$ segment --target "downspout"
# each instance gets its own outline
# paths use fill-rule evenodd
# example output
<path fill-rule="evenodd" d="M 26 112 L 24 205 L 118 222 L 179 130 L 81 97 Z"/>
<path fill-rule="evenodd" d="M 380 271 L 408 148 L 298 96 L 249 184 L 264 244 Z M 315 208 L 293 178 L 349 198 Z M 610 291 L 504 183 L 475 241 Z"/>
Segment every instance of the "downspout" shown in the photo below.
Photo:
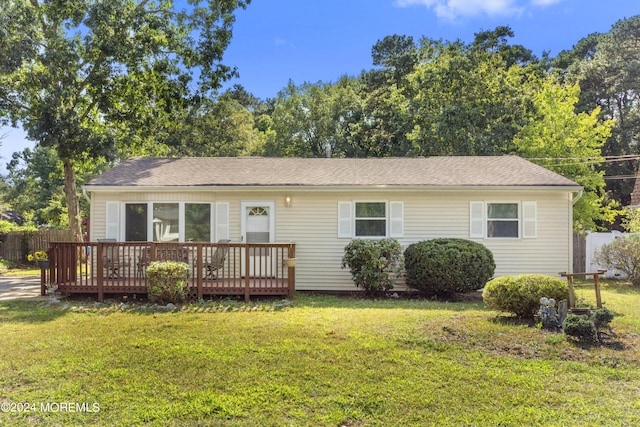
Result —
<path fill-rule="evenodd" d="M 575 192 L 572 198 L 572 206 L 574 206 L 577 202 L 583 195 L 584 191 L 584 189 L 580 189 L 579 191 Z"/>
<path fill-rule="evenodd" d="M 91 204 L 91 200 L 87 193 L 86 187 L 85 189 L 83 186 L 82 191 L 82 193 L 84 197 L 87 201 L 90 205 Z"/>
<path fill-rule="evenodd" d="M 90 227 L 91 229 L 91 217 L 93 213 L 93 210 L 91 206 L 91 199 L 88 195 L 86 188 L 83 186 L 82 190 L 82 194 L 89 204 L 90 207 L 89 212 L 89 218 L 87 228 L 86 240 L 90 240 L 91 232 Z"/>

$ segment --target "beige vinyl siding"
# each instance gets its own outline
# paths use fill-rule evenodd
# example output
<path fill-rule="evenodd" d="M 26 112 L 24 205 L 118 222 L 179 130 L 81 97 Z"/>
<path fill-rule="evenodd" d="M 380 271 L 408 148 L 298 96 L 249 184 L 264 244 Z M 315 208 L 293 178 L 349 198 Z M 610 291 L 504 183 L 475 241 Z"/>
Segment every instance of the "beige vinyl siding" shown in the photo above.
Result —
<path fill-rule="evenodd" d="M 296 286 L 297 290 L 355 290 L 349 271 L 341 268 L 342 252 L 351 239 L 338 237 L 338 202 L 367 200 L 402 201 L 404 210 L 404 236 L 398 239 L 403 246 L 423 240 L 439 237 L 453 237 L 469 239 L 470 213 L 470 201 L 496 202 L 501 201 L 517 202 L 536 201 L 537 215 L 537 237 L 524 239 L 470 239 L 486 245 L 493 253 L 497 264 L 496 276 L 529 273 L 539 273 L 557 276 L 560 271 L 570 271 L 570 224 L 571 194 L 566 191 L 521 190 L 517 191 L 497 190 L 452 190 L 446 191 L 412 190 L 339 191 L 304 189 L 269 191 L 249 191 L 236 188 L 232 191 L 205 190 L 196 192 L 114 193 L 92 192 L 91 240 L 102 237 L 105 231 L 105 209 L 107 201 L 134 202 L 156 201 L 173 202 L 229 202 L 229 237 L 234 242 L 240 242 L 240 201 L 273 201 L 275 205 L 275 243 L 295 242 L 297 251 Z M 292 197 L 292 206 L 287 208 L 284 201 L 287 195 Z"/>

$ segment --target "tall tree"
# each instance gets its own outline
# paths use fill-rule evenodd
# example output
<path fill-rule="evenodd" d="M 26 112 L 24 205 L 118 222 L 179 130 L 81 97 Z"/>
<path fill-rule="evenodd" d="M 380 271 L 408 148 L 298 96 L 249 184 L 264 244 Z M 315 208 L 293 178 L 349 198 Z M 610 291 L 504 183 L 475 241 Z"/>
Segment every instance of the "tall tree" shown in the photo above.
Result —
<path fill-rule="evenodd" d="M 584 193 L 574 207 L 574 228 L 581 231 L 597 229 L 597 224 L 611 223 L 619 213 L 616 202 L 607 201 L 603 173 L 596 168 L 605 160 L 601 154 L 606 139 L 610 136 L 613 120 L 600 122 L 598 118 L 600 111 L 598 106 L 590 113 L 575 113 L 575 107 L 578 102 L 580 89 L 578 84 L 564 86 L 555 83 L 552 78 L 547 78 L 534 95 L 534 105 L 535 113 L 531 120 L 519 131 L 514 140 L 519 155 L 530 159 L 543 166 L 575 181 L 584 187 Z"/>
<path fill-rule="evenodd" d="M 499 53 L 503 60 L 507 69 L 516 64 L 524 66 L 528 64 L 538 62 L 532 51 L 521 45 L 517 45 L 509 44 L 509 39 L 514 37 L 515 34 L 509 26 L 497 26 L 494 30 L 486 31 L 482 31 L 474 35 L 473 47 L 482 50 L 489 52 Z"/>
<path fill-rule="evenodd" d="M 0 117 L 3 123 L 22 126 L 38 145 L 54 149 L 63 165 L 64 173 L 64 187 L 70 226 L 77 240 L 82 240 L 74 164 L 101 157 L 115 157 L 117 145 L 126 146 L 132 154 L 172 131 L 171 127 L 177 122 L 175 112 L 183 111 L 187 102 L 196 100 L 219 88 L 221 83 L 235 74 L 235 70 L 221 63 L 223 53 L 230 42 L 235 9 L 247 7 L 251 0 L 189 0 L 185 9 L 178 10 L 171 0 L 3 0 L 0 10 Z"/>
<path fill-rule="evenodd" d="M 372 55 L 373 65 L 382 67 L 381 72 L 382 76 L 388 77 L 385 80 L 393 82 L 398 86 L 404 77 L 412 71 L 414 66 L 418 63 L 418 49 L 414 42 L 412 37 L 408 36 L 393 35 L 387 36 L 377 42 L 372 49 Z"/>
<path fill-rule="evenodd" d="M 192 113 L 185 118 L 180 127 L 170 138 L 175 138 L 174 143 L 170 143 L 170 155 L 183 156 L 226 156 L 259 155 L 262 151 L 264 137 L 255 126 L 253 113 L 233 98 L 231 93 L 226 93 L 214 100 L 203 100 Z"/>
<path fill-rule="evenodd" d="M 596 106 L 600 106 L 600 120 L 616 119 L 615 125 L 603 148 L 603 156 L 617 156 L 638 154 L 638 145 L 640 141 L 640 15 L 616 22 L 608 33 L 600 34 L 594 33 L 579 41 L 571 51 L 561 52 L 553 63 L 563 73 L 566 81 L 579 83 L 582 91 L 577 108 L 581 111 L 590 111 Z M 633 187 L 633 180 L 614 179 L 607 182 L 607 186 L 614 198 L 624 204 L 628 204 Z M 610 177 L 635 175 L 637 161 L 609 162 L 602 167 Z"/>
<path fill-rule="evenodd" d="M 8 174 L 5 178 L 8 186 L 3 195 L 3 200 L 28 221 L 36 225 L 50 225 L 55 227 L 68 225 L 67 211 L 64 199 L 64 193 L 60 190 L 64 182 L 62 167 L 55 152 L 49 148 L 39 148 L 31 149 L 27 148 L 21 152 L 15 152 L 7 166 Z"/>
<path fill-rule="evenodd" d="M 272 156 L 322 157 L 326 155 L 327 144 L 331 147 L 334 156 L 343 157 L 352 157 L 357 155 L 359 149 L 354 144 L 352 136 L 352 124 L 361 119 L 362 107 L 358 92 L 358 83 L 356 79 L 343 77 L 337 83 L 315 84 L 307 83 L 297 86 L 292 82 L 279 94 L 272 117 L 271 128 L 277 136 L 265 146 L 265 155 Z"/>
<path fill-rule="evenodd" d="M 30 223 L 36 226 L 68 227 L 68 217 L 66 200 L 63 192 L 64 180 L 63 167 L 54 149 L 40 146 L 33 149 L 28 148 L 20 152 L 15 152 L 7 166 L 8 173 L 4 179 L 8 186 L 1 192 L 3 200 L 13 209 Z M 75 165 L 75 174 L 79 184 L 83 184 L 107 167 L 106 163 L 97 158 L 95 161 Z M 80 207 L 84 217 L 89 216 L 88 203 L 81 198 Z"/>
<path fill-rule="evenodd" d="M 512 144 L 513 136 L 526 121 L 528 104 L 525 90 L 527 81 L 536 79 L 540 71 L 534 66 L 523 67 L 516 64 L 509 65 L 500 52 L 493 49 L 494 44 L 478 43 L 468 45 L 461 42 L 445 42 L 425 39 L 421 43 L 422 61 L 407 78 L 407 86 L 396 91 L 396 99 L 405 111 L 406 118 L 400 121 L 408 131 L 410 155 L 495 155 L 511 153 L 514 149 Z M 411 126 L 403 124 L 411 120 Z"/>

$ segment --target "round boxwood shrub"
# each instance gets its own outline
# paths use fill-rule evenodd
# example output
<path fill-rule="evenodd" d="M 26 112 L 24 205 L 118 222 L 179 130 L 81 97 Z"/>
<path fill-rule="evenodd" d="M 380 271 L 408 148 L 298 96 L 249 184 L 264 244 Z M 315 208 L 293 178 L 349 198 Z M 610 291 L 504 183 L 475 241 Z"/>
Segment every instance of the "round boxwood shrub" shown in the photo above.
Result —
<path fill-rule="evenodd" d="M 538 274 L 528 274 L 516 276 L 505 276 L 496 278 L 486 283 L 483 293 L 483 300 L 488 307 L 500 311 L 511 313 L 524 318 L 533 318 L 540 308 L 540 301 L 541 297 L 552 298 L 558 301 L 569 299 L 568 284 L 559 278 Z"/>
<path fill-rule="evenodd" d="M 495 263 L 491 251 L 481 244 L 469 240 L 452 238 L 439 238 L 434 240 L 423 241 L 408 246 L 404 253 L 407 286 L 421 291 L 429 296 L 447 295 L 459 292 L 466 292 L 481 289 L 493 275 L 495 270 Z"/>
<path fill-rule="evenodd" d="M 189 265 L 183 262 L 169 261 L 155 261 L 150 263 L 146 270 L 147 286 L 148 297 L 150 301 L 158 304 L 179 303 L 184 302 L 188 294 Z"/>

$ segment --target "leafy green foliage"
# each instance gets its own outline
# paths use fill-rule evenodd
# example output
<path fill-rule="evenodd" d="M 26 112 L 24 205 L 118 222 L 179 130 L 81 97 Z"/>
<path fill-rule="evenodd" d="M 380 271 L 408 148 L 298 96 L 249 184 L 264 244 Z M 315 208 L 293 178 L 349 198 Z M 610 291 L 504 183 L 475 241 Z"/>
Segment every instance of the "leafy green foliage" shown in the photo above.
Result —
<path fill-rule="evenodd" d="M 568 300 L 569 292 L 567 283 L 559 278 L 537 274 L 528 274 L 516 276 L 504 276 L 493 279 L 486 284 L 483 293 L 483 300 L 488 307 L 498 311 L 507 312 L 523 318 L 533 318 L 538 311 L 541 297 L 552 298 L 557 301 Z"/>
<path fill-rule="evenodd" d="M 407 137 L 411 143 L 411 155 L 498 155 L 512 153 L 514 149 L 512 139 L 528 117 L 525 91 L 528 87 L 524 82 L 538 73 L 532 68 L 523 68 L 517 65 L 508 66 L 501 54 L 471 45 L 465 45 L 459 42 L 444 43 L 440 41 L 429 41 L 421 50 L 424 58 L 407 77 L 407 87 L 395 91 L 393 99 L 403 112 L 409 129 Z"/>
<path fill-rule="evenodd" d="M 9 232 L 16 231 L 35 231 L 36 229 L 35 227 L 28 225 L 20 226 L 13 222 L 5 220 L 0 220 L 0 234 L 5 234 Z"/>
<path fill-rule="evenodd" d="M 612 242 L 602 246 L 595 254 L 594 261 L 598 264 L 609 269 L 616 269 L 626 274 L 629 281 L 635 286 L 640 286 L 640 236 L 631 235 L 617 238 Z"/>
<path fill-rule="evenodd" d="M 230 157 L 254 155 L 262 154 L 265 135 L 256 128 L 253 114 L 238 101 L 232 98 L 230 94 L 226 93 L 214 100 L 204 100 L 185 117 L 184 124 L 171 135 L 168 143 L 170 154 L 181 156 L 225 156 Z"/>
<path fill-rule="evenodd" d="M 535 110 L 535 118 L 522 127 L 514 139 L 519 154 L 547 168 L 575 181 L 584 187 L 584 193 L 574 207 L 574 230 L 593 230 L 597 228 L 596 223 L 612 223 L 619 212 L 616 203 L 608 202 L 605 197 L 605 186 L 604 173 L 593 168 L 604 160 L 601 155 L 602 148 L 611 131 L 613 120 L 599 121 L 600 108 L 596 108 L 590 113 L 574 113 L 580 92 L 579 85 L 559 85 L 551 79 L 544 79 L 533 96 L 533 106 Z"/>
<path fill-rule="evenodd" d="M 592 341 L 601 342 L 602 328 L 609 328 L 609 324 L 613 319 L 615 315 L 612 311 L 607 308 L 601 308 L 592 312 L 588 315 L 577 315 L 572 313 L 568 314 L 563 324 L 563 330 L 565 334 L 576 338 L 583 341 Z"/>
<path fill-rule="evenodd" d="M 349 267 L 355 286 L 364 289 L 369 295 L 376 295 L 393 288 L 394 281 L 401 271 L 402 249 L 397 240 L 388 238 L 379 240 L 354 239 L 345 248 L 345 252 L 342 261 L 342 268 Z"/>
<path fill-rule="evenodd" d="M 636 208 L 626 207 L 623 211 L 623 216 L 621 219 L 621 224 L 624 229 L 629 232 L 634 233 L 640 233 L 640 209 Z"/>
<path fill-rule="evenodd" d="M 597 330 L 598 329 L 608 326 L 615 316 L 613 312 L 607 308 L 600 308 L 592 313 L 592 319 Z"/>
<path fill-rule="evenodd" d="M 637 44 L 640 34 L 640 14 L 616 22 L 608 33 L 592 33 L 579 41 L 571 51 L 561 52 L 553 63 L 566 82 L 579 84 L 582 90 L 578 110 L 584 112 L 591 112 L 599 105 L 601 120 L 616 119 L 611 134 L 607 139 L 602 154 L 606 156 L 624 156 L 638 153 L 635 145 L 640 129 L 640 78 L 640 51 Z M 633 188 L 633 179 L 617 179 L 607 181 L 607 188 L 613 199 L 619 201 L 622 206 L 628 205 Z M 637 165 L 633 159 L 624 161 L 609 162 L 601 166 L 608 176 L 636 175 Z"/>
<path fill-rule="evenodd" d="M 331 146 L 334 157 L 359 155 L 358 144 L 352 135 L 352 126 L 354 122 L 362 119 L 362 108 L 358 81 L 345 77 L 334 84 L 311 84 L 307 83 L 297 86 L 291 81 L 279 94 L 271 117 L 270 130 L 275 131 L 275 138 L 267 141 L 264 152 L 266 156 L 309 157 L 325 157 L 327 143 Z"/>
<path fill-rule="evenodd" d="M 441 238 L 416 243 L 408 246 L 404 253 L 406 276 L 406 284 L 410 287 L 419 290 L 428 295 L 445 295 L 460 292 L 466 292 L 481 289 L 493 275 L 495 270 L 495 263 L 491 251 L 481 244 L 470 240 L 450 238 Z"/>
<path fill-rule="evenodd" d="M 146 276 L 148 295 L 149 300 L 158 304 L 177 303 L 183 302 L 187 299 L 188 289 L 189 265 L 183 262 L 169 261 L 155 261 L 150 263 L 146 270 Z"/>
<path fill-rule="evenodd" d="M 0 12 L 2 39 L 0 43 L 0 122 L 21 125 L 39 146 L 54 149 L 63 166 L 65 195 L 70 226 L 76 240 L 81 241 L 79 202 L 74 164 L 94 159 L 116 159 L 118 147 L 125 153 L 137 152 L 161 142 L 178 126 L 186 107 L 220 87 L 221 82 L 235 75 L 235 70 L 221 63 L 224 51 L 230 42 L 235 9 L 249 5 L 249 0 L 194 0 L 179 6 L 170 1 L 103 0 L 95 2 L 70 1 L 64 2 L 38 2 L 16 1 L 4 2 Z M 196 74 L 198 79 L 197 84 L 192 83 Z"/>
<path fill-rule="evenodd" d="M 565 334 L 585 341 L 596 341 L 597 337 L 597 331 L 593 321 L 584 315 L 577 315 L 572 313 L 568 313 L 563 323 L 563 330 Z"/>

